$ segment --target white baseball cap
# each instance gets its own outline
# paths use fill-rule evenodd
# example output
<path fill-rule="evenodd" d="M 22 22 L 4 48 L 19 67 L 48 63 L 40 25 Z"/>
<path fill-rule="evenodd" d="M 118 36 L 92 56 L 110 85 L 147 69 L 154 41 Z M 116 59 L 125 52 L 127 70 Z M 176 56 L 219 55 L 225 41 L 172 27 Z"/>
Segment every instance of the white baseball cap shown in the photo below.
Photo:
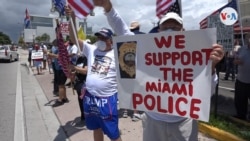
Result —
<path fill-rule="evenodd" d="M 131 29 L 129 30 L 132 30 L 140 27 L 140 25 L 138 21 L 132 21 L 129 28 Z"/>
<path fill-rule="evenodd" d="M 176 21 L 182 25 L 183 25 L 183 20 L 182 19 L 177 13 L 173 12 L 169 12 L 165 14 L 160 20 L 159 24 L 161 24 L 168 20 L 172 19 Z"/>

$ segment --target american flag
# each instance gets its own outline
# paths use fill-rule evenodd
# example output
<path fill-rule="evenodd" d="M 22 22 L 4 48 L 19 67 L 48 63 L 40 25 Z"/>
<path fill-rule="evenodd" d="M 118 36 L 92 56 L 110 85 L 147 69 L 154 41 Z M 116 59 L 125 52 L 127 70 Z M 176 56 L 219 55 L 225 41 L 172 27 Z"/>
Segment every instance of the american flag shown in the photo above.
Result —
<path fill-rule="evenodd" d="M 178 0 L 176 0 L 176 2 L 172 5 L 170 7 L 167 11 L 168 12 L 174 12 L 180 15 L 181 16 L 180 4 L 179 4 Z"/>
<path fill-rule="evenodd" d="M 28 9 L 26 7 L 25 14 L 24 23 L 24 27 L 27 28 L 30 26 L 30 16 L 28 12 Z"/>
<path fill-rule="evenodd" d="M 60 15 L 65 15 L 65 11 L 64 7 L 66 6 L 66 0 L 54 0 L 52 1 L 54 5 L 56 10 L 58 11 Z"/>
<path fill-rule="evenodd" d="M 90 13 L 91 13 L 94 8 L 94 5 L 93 0 L 68 0 L 68 2 L 70 6 L 73 10 L 76 16 L 81 19 L 85 17 Z"/>
<path fill-rule="evenodd" d="M 211 16 L 215 15 L 220 14 L 220 13 L 224 8 L 229 7 L 233 8 L 237 11 L 238 11 L 237 8 L 237 4 L 236 0 L 233 0 L 224 6 L 218 9 L 204 19 L 200 22 L 200 29 L 203 29 L 208 28 L 208 17 Z M 240 27 L 239 21 L 238 21 L 233 25 L 234 29 L 238 27 Z"/>
<path fill-rule="evenodd" d="M 159 18 L 161 18 L 164 14 L 168 12 L 169 8 L 177 1 L 179 0 L 157 0 L 156 3 L 156 16 Z"/>

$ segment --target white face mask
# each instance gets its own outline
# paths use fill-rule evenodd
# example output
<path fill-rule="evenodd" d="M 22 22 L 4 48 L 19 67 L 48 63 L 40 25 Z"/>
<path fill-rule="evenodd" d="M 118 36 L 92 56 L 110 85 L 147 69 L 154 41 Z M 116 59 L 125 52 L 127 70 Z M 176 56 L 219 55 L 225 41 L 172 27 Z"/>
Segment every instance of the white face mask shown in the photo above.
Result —
<path fill-rule="evenodd" d="M 101 51 L 104 51 L 106 48 L 106 42 L 100 40 L 99 39 L 96 43 L 97 48 Z"/>
<path fill-rule="evenodd" d="M 163 32 L 173 32 L 175 30 L 171 29 L 167 29 L 165 30 L 161 31 Z"/>

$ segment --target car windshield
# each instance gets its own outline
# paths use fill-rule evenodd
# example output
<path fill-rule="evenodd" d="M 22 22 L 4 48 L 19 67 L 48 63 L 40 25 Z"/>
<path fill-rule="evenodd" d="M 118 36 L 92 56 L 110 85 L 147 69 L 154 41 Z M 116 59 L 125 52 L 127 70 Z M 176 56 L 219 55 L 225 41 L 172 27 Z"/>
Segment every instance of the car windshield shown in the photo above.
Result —
<path fill-rule="evenodd" d="M 2 47 L 1 45 L 0 50 L 4 50 L 8 47 L 3 46 Z"/>

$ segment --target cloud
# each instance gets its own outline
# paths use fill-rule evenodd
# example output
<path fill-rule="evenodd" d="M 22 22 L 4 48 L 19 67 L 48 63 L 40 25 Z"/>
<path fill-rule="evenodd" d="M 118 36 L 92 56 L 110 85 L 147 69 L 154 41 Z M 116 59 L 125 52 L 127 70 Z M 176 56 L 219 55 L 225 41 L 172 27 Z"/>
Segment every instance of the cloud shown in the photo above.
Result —
<path fill-rule="evenodd" d="M 51 0 L 1 0 L 0 11 L 0 30 L 10 36 L 12 40 L 16 42 L 20 34 L 23 29 L 23 24 L 25 13 L 25 9 L 28 8 L 30 14 L 34 15 L 47 16 L 50 14 Z M 123 18 L 125 22 L 129 25 L 130 22 L 136 20 L 141 23 L 141 30 L 144 32 L 148 32 L 152 28 L 154 23 L 158 21 L 155 15 L 155 10 L 156 0 L 143 0 L 139 1 L 135 0 L 112 0 L 113 5 L 117 10 Z M 184 26 L 186 30 L 199 29 L 199 22 L 204 18 L 215 10 L 227 3 L 227 0 L 207 1 L 209 0 L 191 0 L 193 1 L 186 0 L 182 0 L 183 18 L 184 22 Z M 96 16 L 87 18 L 88 24 L 89 26 L 93 26 L 93 30 L 96 31 L 102 27 L 109 27 L 106 18 L 103 13 L 104 13 L 102 8 L 95 8 L 94 12 Z"/>

